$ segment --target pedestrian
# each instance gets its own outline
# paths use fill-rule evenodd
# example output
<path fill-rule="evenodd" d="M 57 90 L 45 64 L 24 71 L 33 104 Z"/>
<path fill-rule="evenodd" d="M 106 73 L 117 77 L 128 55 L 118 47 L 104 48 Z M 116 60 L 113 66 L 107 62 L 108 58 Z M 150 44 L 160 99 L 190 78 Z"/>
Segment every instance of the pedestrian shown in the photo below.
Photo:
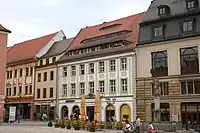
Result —
<path fill-rule="evenodd" d="M 140 133 L 140 131 L 141 121 L 139 117 L 137 115 L 136 120 L 136 133 Z"/>

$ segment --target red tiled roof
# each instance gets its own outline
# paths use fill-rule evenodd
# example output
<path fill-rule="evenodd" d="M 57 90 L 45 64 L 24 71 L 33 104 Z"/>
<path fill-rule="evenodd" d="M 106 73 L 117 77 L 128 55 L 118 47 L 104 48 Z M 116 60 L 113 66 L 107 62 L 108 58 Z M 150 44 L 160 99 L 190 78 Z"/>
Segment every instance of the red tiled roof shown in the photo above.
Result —
<path fill-rule="evenodd" d="M 7 63 L 12 63 L 28 59 L 30 59 L 34 58 L 39 50 L 45 46 L 48 42 L 49 41 L 57 34 L 57 32 L 52 34 L 51 34 L 37 38 L 23 42 L 16 44 L 7 52 Z"/>
<path fill-rule="evenodd" d="M 2 31 L 6 32 L 11 33 L 11 31 L 7 29 L 0 24 L 0 31 Z"/>
<path fill-rule="evenodd" d="M 140 14 L 137 14 L 123 18 L 108 22 L 105 22 L 101 24 L 89 27 L 84 28 L 80 30 L 80 31 L 72 43 L 69 49 L 70 50 L 76 49 L 80 47 L 82 47 L 87 44 L 82 43 L 80 42 L 86 39 L 94 38 L 95 37 L 102 36 L 107 34 L 111 34 L 113 33 L 127 30 L 128 31 L 132 31 L 128 34 L 130 35 L 126 40 L 133 42 L 136 44 L 138 39 L 139 31 L 139 23 L 141 22 L 143 15 L 143 13 L 138 13 Z M 116 26 L 111 27 L 113 28 L 103 29 L 101 29 L 108 26 L 112 26 L 113 25 L 118 25 Z"/>

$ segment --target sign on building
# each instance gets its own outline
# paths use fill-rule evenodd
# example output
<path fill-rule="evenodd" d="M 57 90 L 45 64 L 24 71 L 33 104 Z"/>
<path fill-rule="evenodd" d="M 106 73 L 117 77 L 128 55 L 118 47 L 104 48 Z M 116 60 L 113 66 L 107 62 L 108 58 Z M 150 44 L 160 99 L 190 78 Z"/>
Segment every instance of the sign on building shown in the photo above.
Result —
<path fill-rule="evenodd" d="M 172 122 L 178 122 L 178 113 L 172 113 Z"/>
<path fill-rule="evenodd" d="M 11 106 L 9 110 L 9 121 L 15 121 L 16 115 L 16 107 L 12 106 Z"/>

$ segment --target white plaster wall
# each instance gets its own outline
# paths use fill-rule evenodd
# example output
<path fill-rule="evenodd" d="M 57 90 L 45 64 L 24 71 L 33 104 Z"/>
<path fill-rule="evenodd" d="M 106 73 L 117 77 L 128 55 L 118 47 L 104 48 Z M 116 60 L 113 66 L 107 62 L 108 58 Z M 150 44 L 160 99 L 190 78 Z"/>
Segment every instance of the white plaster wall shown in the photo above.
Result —
<path fill-rule="evenodd" d="M 88 94 L 89 84 L 90 81 L 94 81 L 94 86 L 95 90 L 100 88 L 99 87 L 99 81 L 104 80 L 105 84 L 105 92 L 104 96 L 106 97 L 113 96 L 117 99 L 116 106 L 116 116 L 118 121 L 119 119 L 120 109 L 119 109 L 123 103 L 127 103 L 130 106 L 131 110 L 131 120 L 135 119 L 136 115 L 136 103 L 135 99 L 136 95 L 136 78 L 135 80 L 136 75 L 135 58 L 135 54 L 132 52 L 128 53 L 127 53 L 109 56 L 87 60 L 85 60 L 74 62 L 59 64 L 58 65 L 58 80 L 59 100 L 60 98 L 59 107 L 59 113 L 62 106 L 65 104 L 68 106 L 74 106 L 74 103 L 64 103 L 63 104 L 62 99 L 72 98 L 70 99 L 77 98 L 75 99 L 80 98 L 80 83 L 84 81 L 85 85 L 86 94 Z M 110 94 L 109 91 L 109 83 L 110 79 L 115 79 L 116 81 L 116 94 Z M 128 87 L 128 93 L 121 93 L 121 83 L 120 83 L 122 78 L 126 78 L 128 79 L 127 83 Z M 110 72 L 109 69 L 109 60 L 114 60 L 112 59 L 116 60 L 116 71 L 114 72 Z M 76 83 L 76 97 L 71 97 L 70 95 L 71 83 Z M 121 63 L 120 59 L 122 58 L 126 58 L 127 60 L 127 70 L 121 70 Z M 105 73 L 99 73 L 99 61 L 104 61 L 105 71 Z M 63 97 L 63 84 L 67 84 L 68 89 L 68 93 L 67 97 Z M 94 63 L 95 73 L 93 74 L 89 74 L 89 63 Z M 76 75 L 75 77 L 71 77 L 71 67 L 72 65 L 76 65 Z M 85 75 L 80 75 L 80 67 L 78 67 L 82 64 L 85 64 Z M 68 75 L 67 77 L 63 77 L 63 67 L 67 67 L 68 71 Z M 105 119 L 105 115 L 102 111 L 102 119 Z M 101 104 L 107 106 L 107 104 L 105 101 Z M 79 105 L 80 101 L 76 103 Z M 132 99 L 127 99 L 127 98 L 131 98 Z"/>
<path fill-rule="evenodd" d="M 194 38 L 181 39 L 173 41 L 162 42 L 153 44 L 146 44 L 142 46 L 138 46 L 136 49 L 137 59 L 137 76 L 138 78 L 147 77 L 151 77 L 150 70 L 152 68 L 151 55 L 152 52 L 162 51 L 167 50 L 168 58 L 168 75 L 180 75 L 180 54 L 179 49 L 182 48 L 189 47 L 198 46 L 198 54 L 200 51 L 200 37 L 192 37 Z M 199 61 L 200 59 L 200 53 L 199 55 Z"/>
<path fill-rule="evenodd" d="M 36 55 L 36 57 L 39 58 L 48 52 L 48 51 L 55 42 L 63 40 L 64 35 L 65 36 L 63 32 L 64 31 L 60 31 L 45 45 Z"/>

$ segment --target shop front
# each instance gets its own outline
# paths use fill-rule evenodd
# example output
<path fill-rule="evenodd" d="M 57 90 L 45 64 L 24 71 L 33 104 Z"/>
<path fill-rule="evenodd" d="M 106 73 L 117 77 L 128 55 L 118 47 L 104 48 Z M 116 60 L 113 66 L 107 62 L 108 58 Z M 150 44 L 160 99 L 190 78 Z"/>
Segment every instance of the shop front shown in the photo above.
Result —
<path fill-rule="evenodd" d="M 200 127 L 200 103 L 191 103 L 187 102 L 189 103 L 181 103 L 181 108 L 182 112 L 181 110 L 182 115 L 181 113 L 182 119 L 182 124 L 183 128 L 188 129 L 195 129 L 197 131 Z"/>

